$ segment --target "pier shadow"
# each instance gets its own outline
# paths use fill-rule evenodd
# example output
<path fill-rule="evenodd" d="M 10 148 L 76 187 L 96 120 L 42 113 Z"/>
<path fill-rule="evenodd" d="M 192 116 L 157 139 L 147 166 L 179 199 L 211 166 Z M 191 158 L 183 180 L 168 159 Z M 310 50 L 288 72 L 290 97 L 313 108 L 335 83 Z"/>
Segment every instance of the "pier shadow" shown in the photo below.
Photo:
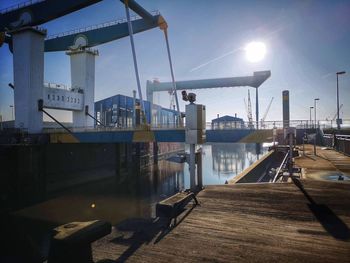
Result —
<path fill-rule="evenodd" d="M 123 234 L 110 241 L 113 243 L 123 245 L 128 247 L 119 258 L 114 261 L 116 262 L 124 262 L 138 250 L 143 244 L 147 244 L 151 243 L 154 238 L 158 235 L 165 235 L 167 234 L 162 232 L 169 232 L 166 228 L 166 222 L 160 219 L 149 219 L 135 218 L 131 219 L 128 219 L 120 223 L 115 228 Z"/>
<path fill-rule="evenodd" d="M 193 206 L 187 209 L 184 209 L 185 213 L 178 216 L 177 224 L 170 227 L 168 225 L 169 221 L 165 218 L 153 218 L 147 219 L 139 218 L 127 219 L 115 226 L 118 231 L 126 233 L 111 240 L 110 242 L 117 244 L 123 245 L 128 247 L 119 258 L 112 262 L 124 262 L 136 252 L 142 245 L 151 243 L 156 244 L 159 242 L 174 229 L 188 216 L 195 206 Z"/>
<path fill-rule="evenodd" d="M 341 240 L 346 241 L 350 239 L 350 231 L 346 224 L 327 206 L 323 204 L 317 204 L 309 194 L 308 194 L 300 180 L 292 177 L 293 183 L 297 186 L 307 199 L 310 203 L 307 205 L 313 214 L 327 232 L 335 238 Z"/>

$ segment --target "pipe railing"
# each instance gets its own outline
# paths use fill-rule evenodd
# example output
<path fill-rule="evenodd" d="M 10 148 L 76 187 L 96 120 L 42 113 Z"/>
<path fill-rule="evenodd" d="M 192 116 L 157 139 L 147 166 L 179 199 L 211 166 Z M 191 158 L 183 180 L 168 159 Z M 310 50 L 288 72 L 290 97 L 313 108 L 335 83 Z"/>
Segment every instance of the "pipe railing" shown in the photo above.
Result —
<path fill-rule="evenodd" d="M 46 1 L 47 0 L 29 0 L 31 1 L 26 1 L 21 3 L 10 6 L 6 8 L 0 10 L 0 14 L 4 14 L 18 9 L 32 5 L 38 3 Z"/>
<path fill-rule="evenodd" d="M 45 40 L 48 40 L 60 37 L 62 37 L 75 34 L 82 33 L 89 31 L 107 27 L 124 23 L 128 22 L 126 18 L 121 18 L 121 19 L 104 22 L 96 25 L 92 25 L 80 28 L 74 29 L 64 32 L 51 35 L 46 37 Z M 138 15 L 132 15 L 134 16 L 130 16 L 132 22 L 133 21 L 141 19 L 142 19 L 142 17 Z M 153 16 L 159 15 L 161 13 L 157 10 L 155 10 L 151 12 Z"/>
<path fill-rule="evenodd" d="M 108 124 L 101 122 L 107 127 L 102 127 L 102 125 L 98 125 L 95 127 L 80 127 L 72 128 L 73 130 L 78 132 L 101 131 L 115 131 L 124 130 L 128 131 L 137 130 L 143 130 L 145 126 L 133 127 L 131 123 L 127 125 L 123 125 L 115 123 Z M 213 126 L 211 122 L 206 122 L 206 130 L 229 130 L 250 129 L 247 122 L 243 122 L 235 124 L 231 122 L 222 122 L 217 126 Z M 187 127 L 182 127 L 176 122 L 170 122 L 166 123 L 153 123 L 146 126 L 153 130 L 176 129 L 184 129 Z M 299 129 L 312 129 L 316 128 L 312 125 L 309 125 L 308 121 L 302 120 L 290 120 L 290 126 Z M 263 127 L 259 126 L 259 130 L 270 130 L 274 128 L 279 129 L 283 129 L 283 121 L 268 121 Z M 57 130 L 56 128 L 46 128 L 45 131 L 50 131 Z M 319 126 L 323 129 L 324 124 Z M 254 123 L 254 129 L 256 127 Z M 349 122 L 350 125 L 350 119 Z"/>
<path fill-rule="evenodd" d="M 284 169 L 288 159 L 289 153 L 290 155 L 290 151 L 289 149 L 285 156 L 281 164 L 277 170 L 276 171 L 275 177 L 274 178 L 272 182 L 275 183 L 281 176 L 279 174 L 284 171 L 282 170 Z"/>
<path fill-rule="evenodd" d="M 323 137 L 325 145 L 326 146 L 332 148 L 337 151 L 343 153 L 347 155 L 350 155 L 350 135 L 334 134 L 324 134 Z"/>

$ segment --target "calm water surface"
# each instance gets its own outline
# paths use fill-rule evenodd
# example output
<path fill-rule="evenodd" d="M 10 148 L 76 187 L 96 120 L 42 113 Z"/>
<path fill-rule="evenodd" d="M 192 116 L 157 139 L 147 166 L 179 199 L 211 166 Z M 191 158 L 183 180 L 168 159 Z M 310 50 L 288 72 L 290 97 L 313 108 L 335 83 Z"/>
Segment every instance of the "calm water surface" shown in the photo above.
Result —
<path fill-rule="evenodd" d="M 152 217 L 155 215 L 154 204 L 163 199 L 179 191 L 189 188 L 189 169 L 186 163 L 181 164 L 162 160 L 156 165 L 152 165 L 140 170 L 135 167 L 129 167 L 127 173 L 107 179 L 70 188 L 60 192 L 51 197 L 45 202 L 18 211 L 16 215 L 51 223 L 55 225 L 73 221 L 81 221 L 99 218 L 115 223 L 130 217 Z M 203 160 L 203 185 L 224 184 L 226 180 L 230 180 L 249 166 L 265 153 L 268 149 L 256 144 L 250 144 L 237 143 L 233 144 L 208 144 L 202 146 Z"/>
<path fill-rule="evenodd" d="M 207 144 L 202 146 L 203 170 L 203 184 L 207 185 L 224 184 L 226 180 L 232 179 L 252 164 L 265 153 L 267 152 L 267 148 L 255 143 L 248 144 L 244 143 L 217 143 L 213 144 Z M 189 171 L 187 163 L 184 168 L 185 180 L 185 187 L 189 189 Z"/>
<path fill-rule="evenodd" d="M 70 222 L 100 219 L 109 221 L 114 225 L 131 218 L 155 218 L 155 204 L 159 201 L 180 191 L 189 188 L 189 172 L 188 165 L 161 160 L 157 165 L 152 165 L 140 170 L 136 167 L 128 167 L 128 173 L 123 174 L 106 179 L 66 189 L 48 197 L 47 201 L 20 210 L 13 213 L 22 234 L 30 236 L 41 250 L 43 255 L 48 255 L 48 242 L 52 228 L 59 225 Z M 223 184 L 237 175 L 263 155 L 268 149 L 256 144 L 210 144 L 202 146 L 203 160 L 203 185 Z"/>

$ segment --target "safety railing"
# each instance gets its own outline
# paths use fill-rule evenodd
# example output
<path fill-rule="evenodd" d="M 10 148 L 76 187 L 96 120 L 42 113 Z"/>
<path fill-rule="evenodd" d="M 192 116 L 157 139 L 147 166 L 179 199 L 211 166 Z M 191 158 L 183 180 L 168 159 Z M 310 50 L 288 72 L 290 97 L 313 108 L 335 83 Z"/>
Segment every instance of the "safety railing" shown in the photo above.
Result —
<path fill-rule="evenodd" d="M 101 122 L 107 127 L 99 126 L 88 128 L 83 127 L 79 128 L 75 128 L 72 130 L 77 132 L 102 131 L 108 131 L 131 130 L 143 130 L 147 127 L 149 129 L 155 130 L 178 129 L 185 129 L 185 126 L 181 126 L 177 123 L 171 122 L 160 124 L 156 123 L 156 124 L 152 123 L 151 125 L 135 127 L 130 123 L 126 124 L 121 123 L 105 124 L 102 120 Z M 206 130 L 228 130 L 251 129 L 256 129 L 256 124 L 252 127 L 247 125 L 251 124 L 247 122 L 243 122 L 240 124 L 235 126 L 229 122 L 218 127 L 218 126 L 213 127 L 212 122 L 206 122 Z M 304 120 L 293 120 L 289 122 L 291 127 L 295 127 L 298 129 L 302 129 L 315 128 L 315 126 L 309 122 Z M 283 129 L 283 121 L 267 121 L 264 126 L 259 126 L 260 130 L 277 128 L 278 129 Z M 329 127 L 325 123 L 317 125 L 317 127 L 325 128 Z M 50 131 L 53 129 L 49 129 Z"/>
<path fill-rule="evenodd" d="M 257 129 L 257 122 L 233 121 L 221 121 L 216 123 L 208 122 L 206 124 L 206 129 L 215 130 L 221 130 L 242 129 Z M 316 127 L 322 129 L 333 128 L 337 125 L 331 120 L 320 120 L 315 123 L 314 121 L 304 120 L 291 120 L 287 123 L 290 127 L 294 127 L 298 129 L 312 129 Z M 258 129 L 272 129 L 276 128 L 279 129 L 284 127 L 283 121 L 267 121 L 261 122 L 261 120 L 258 124 Z M 343 124 L 340 126 L 343 128 L 350 128 L 350 119 L 343 119 Z"/>
<path fill-rule="evenodd" d="M 323 137 L 325 145 L 326 146 L 334 149 L 338 151 L 347 155 L 350 155 L 350 135 L 332 134 L 324 134 Z"/>
<path fill-rule="evenodd" d="M 52 83 L 48 82 L 44 82 L 44 87 L 49 88 L 54 88 L 59 89 L 70 90 L 71 88 L 70 86 L 63 84 Z"/>
<path fill-rule="evenodd" d="M 116 25 L 127 22 L 127 19 L 125 18 L 121 18 L 123 19 L 114 20 L 102 23 L 95 25 L 91 25 L 86 27 L 75 29 L 60 33 L 48 36 L 47 38 L 46 36 L 46 40 L 62 37 L 75 34 L 82 33 L 93 30 L 99 29 Z M 138 15 L 135 15 L 130 17 L 132 22 L 143 18 Z M 151 12 L 151 13 L 153 16 L 158 15 L 161 13 L 157 10 Z"/>
<path fill-rule="evenodd" d="M 73 92 L 82 93 L 83 95 L 84 91 L 82 88 L 81 88 L 77 86 L 72 87 L 68 85 L 63 84 L 59 84 L 55 83 L 45 82 L 44 85 L 45 88 L 48 88 L 61 89 Z"/>
<path fill-rule="evenodd" d="M 14 5 L 10 6 L 4 9 L 0 10 L 0 14 L 4 14 L 21 8 L 25 7 L 42 2 L 47 1 L 45 0 L 29 0 L 31 1 L 27 1 Z"/>
<path fill-rule="evenodd" d="M 281 173 L 283 173 L 283 169 L 284 170 L 287 163 L 288 157 L 290 153 L 289 149 L 285 156 L 283 160 L 282 161 L 282 162 L 276 171 L 276 173 L 272 182 L 274 183 L 281 177 Z"/>

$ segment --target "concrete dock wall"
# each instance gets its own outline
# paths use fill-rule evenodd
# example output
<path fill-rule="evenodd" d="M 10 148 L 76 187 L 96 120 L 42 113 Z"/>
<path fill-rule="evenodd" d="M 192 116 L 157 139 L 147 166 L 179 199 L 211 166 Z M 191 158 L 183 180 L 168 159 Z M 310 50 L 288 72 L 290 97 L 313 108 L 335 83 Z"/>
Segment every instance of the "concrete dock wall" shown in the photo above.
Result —
<path fill-rule="evenodd" d="M 103 179 L 115 177 L 118 182 L 124 180 L 126 172 L 144 167 L 153 163 L 153 149 L 149 143 L 92 143 L 90 144 L 66 143 L 62 144 L 24 145 L 22 144 L 13 145 L 0 145 L 0 172 L 1 188 L 0 211 L 15 209 L 37 203 L 68 189 L 68 188 Z M 160 145 L 160 160 L 167 150 L 176 150 L 176 145 L 173 144 L 169 145 Z"/>
<path fill-rule="evenodd" d="M 268 171 L 273 163 L 276 161 L 276 156 L 277 156 L 276 152 L 272 150 L 267 153 L 260 159 L 246 169 L 241 173 L 234 178 L 229 182 L 230 184 L 239 183 L 254 183 L 258 181 L 260 177 Z"/>

